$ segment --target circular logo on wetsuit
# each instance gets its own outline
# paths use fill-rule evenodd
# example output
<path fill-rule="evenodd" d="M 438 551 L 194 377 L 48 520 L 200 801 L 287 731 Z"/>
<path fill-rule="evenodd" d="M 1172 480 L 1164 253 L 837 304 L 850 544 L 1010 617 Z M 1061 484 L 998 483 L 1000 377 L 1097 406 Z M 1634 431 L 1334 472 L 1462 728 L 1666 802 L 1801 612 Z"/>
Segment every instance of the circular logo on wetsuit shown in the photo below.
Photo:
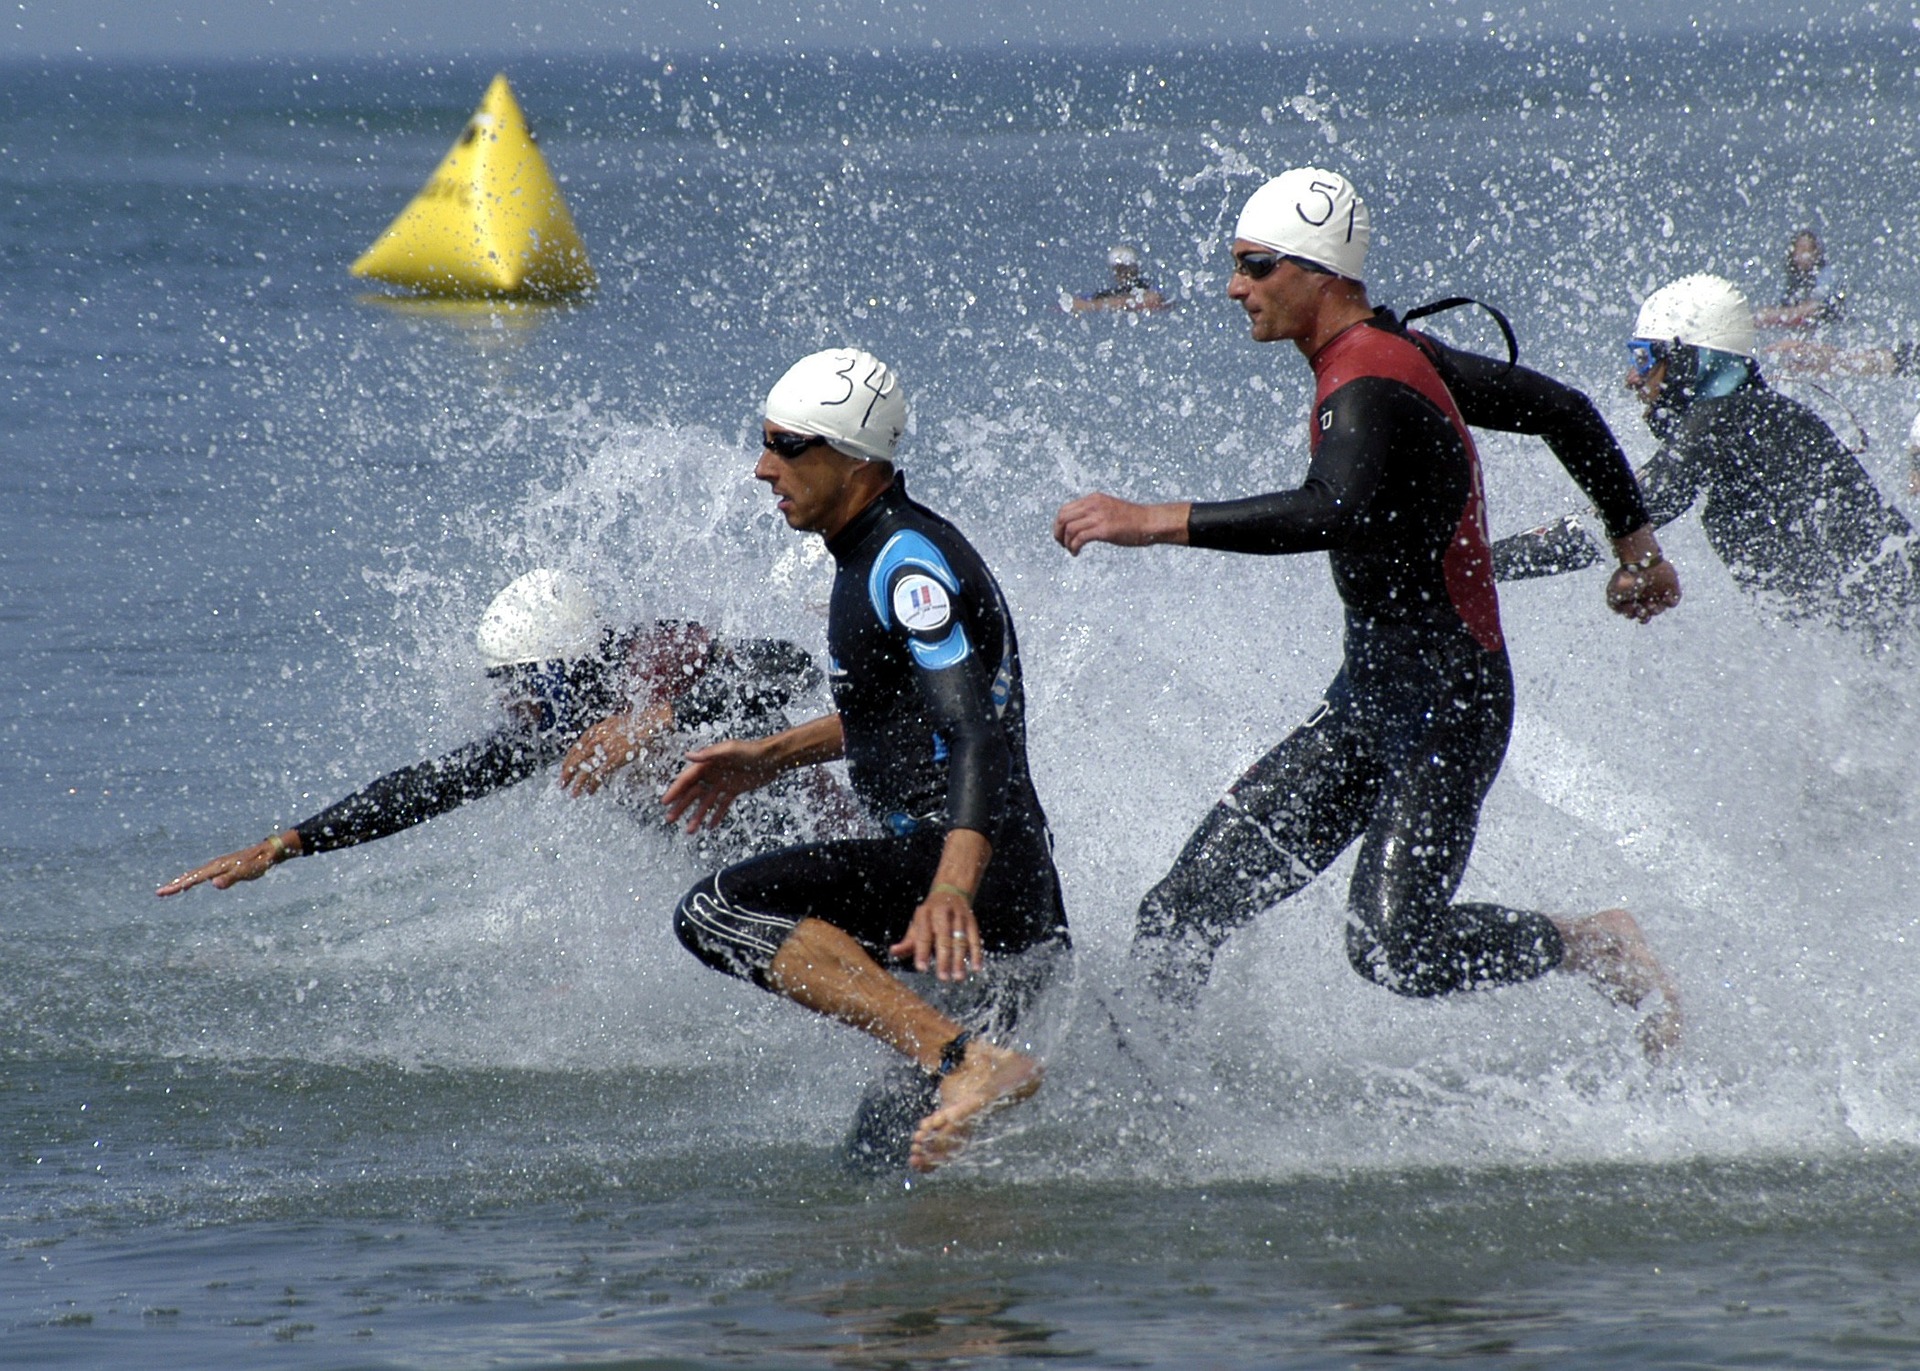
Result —
<path fill-rule="evenodd" d="M 892 596 L 892 606 L 896 619 L 911 632 L 925 632 L 943 627 L 951 618 L 951 602 L 947 591 L 939 582 L 923 574 L 913 573 L 903 577 L 896 583 Z"/>

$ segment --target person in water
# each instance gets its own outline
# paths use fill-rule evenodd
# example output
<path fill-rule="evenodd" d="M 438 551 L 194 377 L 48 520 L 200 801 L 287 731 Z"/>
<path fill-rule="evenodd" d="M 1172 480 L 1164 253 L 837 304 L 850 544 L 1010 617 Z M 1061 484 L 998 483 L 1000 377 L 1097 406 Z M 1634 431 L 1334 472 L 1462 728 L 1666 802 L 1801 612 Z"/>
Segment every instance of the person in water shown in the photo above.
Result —
<path fill-rule="evenodd" d="M 1794 234 L 1785 259 L 1783 290 L 1777 305 L 1755 311 L 1755 322 L 1761 325 L 1810 332 L 1822 326 L 1844 322 L 1846 291 L 1837 271 L 1828 263 L 1823 243 L 1815 231 L 1809 228 Z"/>
<path fill-rule="evenodd" d="M 1069 303 L 1070 312 L 1077 314 L 1120 311 L 1155 312 L 1169 308 L 1172 303 L 1143 273 L 1140 252 L 1130 245 L 1117 245 L 1109 250 L 1107 261 L 1113 275 L 1113 285 L 1096 292 L 1074 296 Z"/>
<path fill-rule="evenodd" d="M 1711 546 L 1741 587 L 1780 606 L 1790 618 L 1817 618 L 1882 637 L 1905 632 L 1917 594 L 1911 552 L 1913 529 L 1906 518 L 1884 500 L 1865 469 L 1816 412 L 1767 385 L 1755 353 L 1755 329 L 1745 296 L 1725 278 L 1702 274 L 1681 278 L 1653 292 L 1641 307 L 1628 348 L 1632 364 L 1627 379 L 1644 406 L 1646 422 L 1661 446 L 1639 472 L 1654 525 L 1665 527 L 1702 499 L 1701 524 Z M 1496 577 L 1511 580 L 1574 569 L 1595 555 L 1590 540 L 1564 522 L 1499 541 L 1494 548 Z"/>
<path fill-rule="evenodd" d="M 1345 660 L 1321 703 L 1301 726 L 1249 769 L 1211 811 L 1137 911 L 1133 950 L 1163 1000 L 1191 1005 L 1230 933 L 1303 887 L 1356 841 L 1361 845 L 1348 896 L 1347 953 L 1357 973 L 1398 994 L 1420 998 L 1524 981 L 1558 970 L 1582 974 L 1618 1003 L 1660 1001 L 1638 1030 L 1650 1056 L 1674 1046 L 1680 1023 L 1677 993 L 1630 914 L 1617 909 L 1578 919 L 1454 899 L 1473 845 L 1481 804 L 1503 758 L 1513 719 L 1513 689 L 1489 560 L 1479 466 L 1467 421 L 1425 344 L 1369 303 L 1363 277 L 1371 216 L 1345 176 L 1301 167 L 1265 183 L 1243 206 L 1236 229 L 1228 294 L 1244 308 L 1256 342 L 1293 341 L 1318 382 L 1309 428 L 1311 464 L 1300 488 L 1225 502 L 1142 505 L 1095 493 L 1063 505 L 1053 535 L 1073 555 L 1100 541 L 1129 547 L 1163 543 L 1247 554 L 1326 552 L 1346 613 Z M 1621 565 L 1608 589 L 1616 612 L 1648 619 L 1678 599 L 1678 582 L 1662 560 L 1623 458 L 1582 478 L 1613 530 Z M 1525 413 L 1528 383 L 1520 381 L 1509 420 Z M 1490 390 L 1478 399 L 1484 419 L 1496 395 Z"/>
<path fill-rule="evenodd" d="M 292 827 L 193 869 L 158 887 L 158 895 L 171 896 L 205 883 L 221 889 L 258 878 L 283 861 L 385 838 L 561 763 L 561 783 L 573 794 L 591 793 L 625 768 L 668 758 L 714 727 L 781 726 L 787 704 L 819 685 L 820 673 L 808 654 L 789 642 L 718 639 L 697 623 L 664 620 L 617 635 L 608 628 L 586 584 L 563 572 L 539 568 L 515 580 L 495 597 L 480 621 L 475 640 L 497 693 L 500 721 L 489 733 L 438 757 L 390 772 Z M 789 810 L 769 806 L 737 823 L 728 847 L 764 845 L 790 834 Z"/>
<path fill-rule="evenodd" d="M 694 750 L 664 796 L 670 814 L 693 827 L 722 818 L 738 796 L 790 770 L 845 757 L 854 794 L 883 831 L 878 837 L 803 845 L 733 864 L 700 881 L 679 903 L 674 924 L 685 946 L 704 963 L 871 1034 L 912 1062 L 938 1094 L 912 1131 L 907 1161 L 929 1171 L 952 1156 L 982 1115 L 1030 1096 L 1041 1085 L 1041 1064 L 960 1022 L 879 964 L 889 956 L 950 985 L 987 970 L 987 957 L 1030 966 L 1059 960 L 1069 934 L 1048 829 L 1028 771 L 1021 664 L 1008 606 L 991 572 L 955 525 L 910 498 L 895 458 L 908 411 L 895 371 L 868 353 L 840 348 L 803 357 L 768 394 L 756 478 L 768 484 L 789 527 L 821 536 L 837 568 L 826 623 L 834 713 L 771 736 L 730 740 Z"/>

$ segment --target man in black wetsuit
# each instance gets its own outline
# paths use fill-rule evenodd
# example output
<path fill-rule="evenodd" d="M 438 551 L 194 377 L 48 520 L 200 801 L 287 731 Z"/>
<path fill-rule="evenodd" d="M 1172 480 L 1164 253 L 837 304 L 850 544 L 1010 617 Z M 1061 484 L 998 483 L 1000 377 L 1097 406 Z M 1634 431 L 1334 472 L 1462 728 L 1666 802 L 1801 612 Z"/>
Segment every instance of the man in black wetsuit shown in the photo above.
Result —
<path fill-rule="evenodd" d="M 909 1163 L 926 1171 L 950 1157 L 981 1113 L 1030 1095 L 1040 1082 L 1039 1063 L 971 1031 L 879 966 L 888 955 L 952 984 L 986 969 L 986 956 L 1037 966 L 1066 946 L 1067 931 L 1049 832 L 1028 773 L 1020 663 L 1006 602 L 989 570 L 954 525 L 910 499 L 892 460 L 906 419 L 906 401 L 893 371 L 865 352 L 843 349 L 816 353 L 795 364 L 770 391 L 757 478 L 769 484 L 790 527 L 822 535 L 837 567 L 827 628 L 834 713 L 775 735 L 699 748 L 665 794 L 669 813 L 693 826 L 722 817 L 738 795 L 792 769 L 845 757 L 855 793 L 884 836 L 804 845 L 727 867 L 688 891 L 676 911 L 676 929 L 688 949 L 709 965 L 868 1032 L 909 1058 L 938 1090 L 910 1138 Z"/>
<path fill-rule="evenodd" d="M 809 656 L 791 643 L 771 640 L 724 641 L 693 622 L 662 621 L 620 636 L 605 628 L 587 586 L 565 573 L 540 568 L 519 578 L 497 596 L 483 617 L 476 638 L 505 715 L 499 728 L 446 754 L 387 774 L 293 827 L 181 875 L 156 891 L 166 897 L 207 882 L 220 889 L 259 877 L 282 861 L 384 838 L 533 775 L 562 759 L 562 783 L 575 795 L 596 790 L 623 767 L 662 759 L 715 727 L 782 726 L 787 704 L 819 683 L 819 671 Z M 782 810 L 770 806 L 737 822 L 725 851 L 755 850 L 794 836 Z"/>
<path fill-rule="evenodd" d="M 1662 527 L 1681 516 L 1705 493 L 1700 522 L 1710 544 L 1742 588 L 1778 603 L 1789 617 L 1816 617 L 1887 640 L 1910 630 L 1917 589 L 1911 554 L 1913 526 L 1882 498 L 1871 477 L 1817 414 L 1767 385 L 1756 359 L 1754 322 L 1744 295 L 1724 278 L 1696 274 L 1671 283 L 1647 297 L 1635 325 L 1629 381 L 1644 401 L 1648 425 L 1662 446 L 1639 473 L 1653 523 Z M 1513 580 L 1570 570 L 1594 559 L 1598 551 L 1569 520 L 1495 543 L 1496 578 Z"/>
<path fill-rule="evenodd" d="M 1229 295 L 1244 306 L 1256 341 L 1293 340 L 1317 377 L 1308 475 L 1301 488 L 1229 502 L 1138 505 L 1097 493 L 1061 507 L 1054 535 L 1073 554 L 1097 540 L 1128 546 L 1167 543 L 1262 555 L 1326 550 L 1346 612 L 1345 662 L 1310 719 L 1247 772 L 1208 816 L 1138 911 L 1134 950 L 1163 998 L 1191 1003 L 1231 931 L 1301 888 L 1357 839 L 1362 843 L 1349 894 L 1348 954 L 1358 973 L 1404 996 L 1429 996 L 1532 979 L 1556 968 L 1584 973 L 1615 1000 L 1635 1005 L 1658 991 L 1665 1002 L 1639 1028 L 1650 1054 L 1678 1039 L 1678 1004 L 1673 988 L 1625 910 L 1572 920 L 1485 904 L 1452 904 L 1474 840 L 1480 806 L 1502 760 L 1512 724 L 1513 692 L 1489 563 L 1479 471 L 1468 420 L 1524 431 L 1581 408 L 1534 374 L 1508 375 L 1506 392 L 1491 372 L 1415 338 L 1367 301 L 1362 272 L 1370 226 L 1365 206 L 1343 176 L 1306 167 L 1271 180 L 1248 200 L 1237 225 Z M 1569 468 L 1602 510 L 1622 563 L 1608 589 L 1616 611 L 1644 620 L 1678 599 L 1678 582 L 1660 557 L 1623 457 L 1602 460 L 1598 440 Z M 1438 356 L 1474 398 L 1470 414 L 1443 383 Z M 1567 440 L 1563 461 L 1582 450 Z"/>

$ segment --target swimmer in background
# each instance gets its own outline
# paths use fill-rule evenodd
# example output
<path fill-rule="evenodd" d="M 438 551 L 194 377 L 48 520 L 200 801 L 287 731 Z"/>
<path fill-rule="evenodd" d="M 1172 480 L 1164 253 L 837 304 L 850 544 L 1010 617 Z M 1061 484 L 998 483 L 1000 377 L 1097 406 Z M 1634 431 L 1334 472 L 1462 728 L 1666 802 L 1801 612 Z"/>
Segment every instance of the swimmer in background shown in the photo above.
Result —
<path fill-rule="evenodd" d="M 1811 332 L 1819 326 L 1844 322 L 1846 290 L 1836 270 L 1828 263 L 1823 244 L 1813 229 L 1803 229 L 1792 238 L 1785 261 L 1783 290 L 1778 305 L 1753 311 L 1756 325 Z"/>
<path fill-rule="evenodd" d="M 445 754 L 389 773 L 292 827 L 184 873 L 156 890 L 163 898 L 208 882 L 218 890 L 258 878 L 292 858 L 378 840 L 526 779 L 559 761 L 562 786 L 576 796 L 595 792 L 626 767 L 671 762 L 713 726 L 783 728 L 787 703 L 818 685 L 822 676 L 809 655 L 788 641 L 724 641 L 691 621 L 661 621 L 618 634 L 606 626 L 586 584 L 563 572 L 539 568 L 515 580 L 491 602 L 477 630 L 476 643 L 498 693 L 499 722 L 490 732 Z M 744 852 L 794 837 L 777 809 L 741 817 L 722 851 Z M 850 818 L 843 795 L 838 807 Z"/>
<path fill-rule="evenodd" d="M 1740 587 L 1773 600 L 1789 618 L 1818 618 L 1883 639 L 1909 630 L 1920 584 L 1908 552 L 1915 532 L 1905 517 L 1882 498 L 1870 475 L 1815 411 L 1768 386 L 1758 361 L 1751 309 L 1736 285 L 1721 277 L 1698 273 L 1669 283 L 1645 299 L 1628 345 L 1632 365 L 1626 382 L 1640 398 L 1649 430 L 1661 446 L 1638 474 L 1653 525 L 1664 528 L 1699 502 L 1701 530 Z M 1599 547 L 1572 517 L 1498 541 L 1492 549 L 1496 580 L 1512 581 L 1576 570 L 1599 558 Z"/>
<path fill-rule="evenodd" d="M 1101 312 L 1156 312 L 1171 308 L 1174 302 L 1143 275 L 1139 251 L 1128 245 L 1115 245 L 1108 253 L 1108 264 L 1113 273 L 1114 285 L 1097 292 L 1072 297 L 1068 305 L 1069 312 L 1077 314 Z"/>

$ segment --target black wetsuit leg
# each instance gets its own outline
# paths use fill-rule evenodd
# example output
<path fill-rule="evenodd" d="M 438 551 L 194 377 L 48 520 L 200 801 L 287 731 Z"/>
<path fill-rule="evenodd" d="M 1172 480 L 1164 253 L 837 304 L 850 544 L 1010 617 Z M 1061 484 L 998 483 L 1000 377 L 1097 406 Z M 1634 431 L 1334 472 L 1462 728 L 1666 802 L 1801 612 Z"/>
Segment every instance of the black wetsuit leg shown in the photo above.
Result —
<path fill-rule="evenodd" d="M 1513 687 L 1507 657 L 1460 640 L 1407 651 L 1400 643 L 1381 653 L 1377 692 L 1384 786 L 1362 841 L 1349 893 L 1348 955 L 1356 972 L 1400 994 L 1419 998 L 1532 979 L 1557 966 L 1564 952 L 1558 929 L 1544 915 L 1481 903 L 1451 904 L 1472 850 L 1481 805 L 1504 757 L 1513 718 Z"/>
<path fill-rule="evenodd" d="M 1380 794 L 1381 780 L 1372 742 L 1376 724 L 1354 698 L 1343 668 L 1310 718 L 1245 772 L 1190 837 L 1170 872 L 1147 894 L 1138 911 L 1132 952 L 1145 962 L 1149 982 L 1161 998 L 1190 1005 L 1208 979 L 1215 954 L 1233 932 L 1267 908 L 1301 890 L 1364 831 Z"/>
<path fill-rule="evenodd" d="M 787 848 L 729 866 L 700 882 L 682 898 L 675 915 L 675 931 L 689 951 L 712 968 L 768 988 L 767 969 L 794 927 L 811 917 L 840 928 L 883 964 L 928 890 L 939 865 L 945 830 L 931 825 L 904 836 L 819 842 Z M 1047 941 L 1066 941 L 1063 907 L 1057 877 L 1050 858 L 1040 859 L 1019 834 L 1009 834 L 1005 846 L 996 849 L 973 903 L 985 950 L 996 954 L 1022 952 Z"/>
<path fill-rule="evenodd" d="M 907 836 L 817 843 L 788 848 L 727 867 L 690 890 L 676 911 L 675 929 L 684 945 L 710 967 L 771 989 L 766 971 L 793 928 L 805 918 L 817 918 L 845 931 L 883 964 L 927 891 L 938 866 L 946 831 L 931 825 Z M 974 902 L 985 948 L 992 954 L 985 974 L 954 986 L 925 978 L 915 989 L 950 1018 L 988 1038 L 1005 1038 L 1065 962 L 1068 946 L 1061 893 L 1044 830 L 1009 824 L 1002 834 Z M 937 1106 L 937 1081 L 904 1060 L 889 1068 L 865 1093 L 849 1133 L 846 1154 L 848 1164 L 862 1171 L 892 1171 L 905 1165 L 914 1126 Z"/>
<path fill-rule="evenodd" d="M 1512 717 L 1512 682 L 1504 654 L 1488 653 L 1463 635 L 1375 628 L 1349 638 L 1349 659 L 1313 716 L 1245 774 L 1196 831 L 1167 877 L 1142 901 L 1133 946 L 1161 998 L 1190 1004 L 1206 981 L 1216 951 L 1234 930 L 1303 887 L 1357 838 L 1364 838 L 1349 896 L 1348 954 L 1357 972 L 1399 993 L 1420 997 L 1533 978 L 1557 965 L 1564 952 L 1555 926 L 1542 915 L 1481 904 L 1450 905 L 1471 851 L 1481 804 L 1503 757 Z"/>

